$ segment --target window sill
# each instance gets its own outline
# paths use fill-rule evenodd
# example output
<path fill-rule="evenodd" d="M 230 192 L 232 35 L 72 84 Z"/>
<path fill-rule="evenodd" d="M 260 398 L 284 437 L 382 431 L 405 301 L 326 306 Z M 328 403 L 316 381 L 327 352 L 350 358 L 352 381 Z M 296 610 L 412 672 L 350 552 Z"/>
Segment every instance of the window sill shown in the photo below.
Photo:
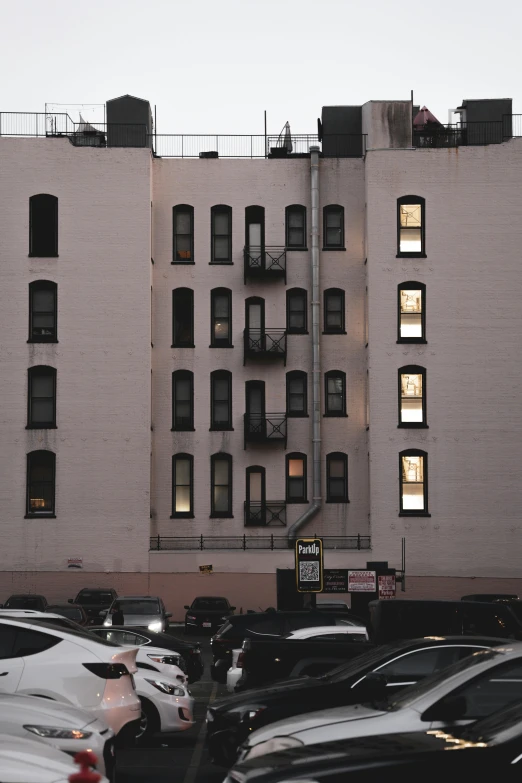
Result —
<path fill-rule="evenodd" d="M 29 253 L 28 256 L 30 258 L 59 258 L 59 254 L 41 255 Z"/>
<path fill-rule="evenodd" d="M 195 432 L 195 428 L 193 427 L 191 428 L 171 428 L 171 432 Z"/>
<path fill-rule="evenodd" d="M 309 414 L 305 413 L 288 413 L 286 414 L 287 418 L 309 418 Z"/>
<path fill-rule="evenodd" d="M 176 345 L 172 344 L 171 347 L 172 348 L 188 348 L 192 349 L 196 347 L 195 346 L 194 344 L 186 345 L 188 344 L 182 345 Z"/>
<path fill-rule="evenodd" d="M 326 413 L 322 415 L 325 418 L 341 418 L 348 417 L 348 413 Z"/>
<path fill-rule="evenodd" d="M 322 251 L 331 251 L 335 252 L 340 251 L 346 251 L 346 247 L 333 247 L 323 246 L 322 249 Z"/>
<path fill-rule="evenodd" d="M 341 503 L 345 504 L 350 503 L 349 499 L 335 499 L 333 500 L 326 500 L 325 502 L 329 504 L 341 504 Z"/>
<path fill-rule="evenodd" d="M 209 344 L 209 348 L 214 349 L 226 348 L 227 349 L 234 348 L 234 345 L 229 345 L 231 344 L 225 345 L 215 345 Z"/>
<path fill-rule="evenodd" d="M 172 260 L 171 265 L 195 265 L 195 261 L 173 261 Z"/>
<path fill-rule="evenodd" d="M 286 500 L 286 505 L 298 505 L 307 504 L 310 502 L 307 500 Z"/>
<path fill-rule="evenodd" d="M 322 332 L 322 335 L 345 335 L 348 333 L 344 330 L 326 330 Z"/>
<path fill-rule="evenodd" d="M 427 344 L 427 340 L 418 338 L 401 338 L 403 339 L 399 339 L 395 342 L 398 344 Z"/>
<path fill-rule="evenodd" d="M 287 329 L 286 332 L 287 335 L 308 335 L 310 331 L 306 330 L 301 330 L 293 329 L 291 330 Z"/>
<path fill-rule="evenodd" d="M 301 252 L 308 251 L 308 247 L 288 247 L 288 245 L 285 249 L 286 252 Z"/>
<path fill-rule="evenodd" d="M 403 511 L 398 514 L 399 517 L 431 517 L 430 513 L 426 511 Z"/>
<path fill-rule="evenodd" d="M 208 432 L 227 432 L 234 431 L 234 427 L 210 427 Z"/>
<path fill-rule="evenodd" d="M 49 519 L 56 519 L 56 515 L 52 513 L 42 513 L 38 514 L 28 514 L 24 515 L 24 519 L 36 519 L 40 518 Z"/>
<path fill-rule="evenodd" d="M 57 344 L 59 341 L 56 339 L 35 339 L 37 338 L 31 339 L 31 338 L 27 340 L 27 343 L 32 344 Z"/>
<path fill-rule="evenodd" d="M 26 429 L 30 430 L 45 429 L 57 429 L 57 425 L 45 424 L 34 424 L 30 425 L 26 425 Z"/>
<path fill-rule="evenodd" d="M 430 426 L 425 423 L 407 422 L 403 423 L 399 423 L 397 426 L 398 428 L 411 429 L 428 429 L 429 427 Z"/>
<path fill-rule="evenodd" d="M 170 516 L 170 519 L 195 519 L 194 514 L 180 513 L 178 514 L 174 514 Z"/>
<path fill-rule="evenodd" d="M 234 265 L 233 261 L 213 261 L 209 262 L 209 265 L 214 266 L 228 265 L 229 266 Z"/>
<path fill-rule="evenodd" d="M 423 258 L 424 260 L 428 256 L 424 253 L 397 253 L 396 258 Z"/>
<path fill-rule="evenodd" d="M 217 514 L 219 513 L 212 514 L 212 512 L 209 516 L 210 519 L 231 519 L 235 516 L 231 513 L 225 513 Z"/>

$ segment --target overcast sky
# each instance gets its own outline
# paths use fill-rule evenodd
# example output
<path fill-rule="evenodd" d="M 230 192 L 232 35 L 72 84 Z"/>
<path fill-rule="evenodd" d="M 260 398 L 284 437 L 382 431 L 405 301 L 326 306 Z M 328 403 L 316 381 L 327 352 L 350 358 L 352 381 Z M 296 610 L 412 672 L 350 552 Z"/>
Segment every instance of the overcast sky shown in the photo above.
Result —
<path fill-rule="evenodd" d="M 46 104 L 102 104 L 108 99 L 127 93 L 147 99 L 157 107 L 158 133 L 263 133 L 263 110 L 267 110 L 269 133 L 278 133 L 288 119 L 293 132 L 313 133 L 323 105 L 360 104 L 372 99 L 408 99 L 413 89 L 415 103 L 426 104 L 441 122 L 447 122 L 448 110 L 467 98 L 513 97 L 514 112 L 522 112 L 521 54 L 522 2 L 510 0 L 500 3 L 454 0 L 402 0 L 314 0 L 43 0 L 0 0 L 1 111 L 44 111 Z"/>

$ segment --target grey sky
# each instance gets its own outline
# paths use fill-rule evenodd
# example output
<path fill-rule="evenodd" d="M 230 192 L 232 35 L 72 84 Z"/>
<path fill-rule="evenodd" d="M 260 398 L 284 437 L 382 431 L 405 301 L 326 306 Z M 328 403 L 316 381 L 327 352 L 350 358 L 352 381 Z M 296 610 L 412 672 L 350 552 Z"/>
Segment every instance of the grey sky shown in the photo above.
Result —
<path fill-rule="evenodd" d="M 447 122 L 447 110 L 458 105 L 463 98 L 513 97 L 515 112 L 522 112 L 520 61 L 522 4 L 511 0 L 496 5 L 484 0 L 422 2 L 381 0 L 218 0 L 15 0 L 0 0 L 0 59 L 2 78 L 0 111 L 44 111 L 45 102 L 99 104 L 127 92 L 157 104 L 158 133 L 263 133 L 263 110 L 267 109 L 269 133 L 277 133 L 288 119 L 294 132 L 314 133 L 322 105 L 359 104 L 371 99 L 408 99 L 413 88 L 415 103 L 426 104 L 442 122 Z"/>

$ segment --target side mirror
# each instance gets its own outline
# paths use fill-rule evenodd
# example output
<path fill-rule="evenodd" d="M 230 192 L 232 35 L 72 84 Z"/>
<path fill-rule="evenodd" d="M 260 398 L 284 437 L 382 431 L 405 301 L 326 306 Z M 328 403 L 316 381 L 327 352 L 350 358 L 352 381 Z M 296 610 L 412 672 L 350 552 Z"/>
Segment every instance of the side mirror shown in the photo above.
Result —
<path fill-rule="evenodd" d="M 451 695 L 426 711 L 422 717 L 423 720 L 436 721 L 440 721 L 446 723 L 452 723 L 464 717 L 467 710 L 467 704 L 465 696 L 451 696 Z"/>
<path fill-rule="evenodd" d="M 184 609 L 186 610 L 190 610 L 190 606 L 186 605 L 184 605 Z"/>
<path fill-rule="evenodd" d="M 385 675 L 378 672 L 369 672 L 364 679 L 355 690 L 359 697 L 372 701 L 381 701 L 386 700 L 388 695 L 387 686 L 388 681 Z"/>
<path fill-rule="evenodd" d="M 108 613 L 108 610 L 103 610 L 99 612 L 99 616 L 101 617 L 105 617 Z"/>
<path fill-rule="evenodd" d="M 165 616 L 166 619 L 168 619 L 172 617 L 173 616 L 172 613 L 166 613 Z"/>

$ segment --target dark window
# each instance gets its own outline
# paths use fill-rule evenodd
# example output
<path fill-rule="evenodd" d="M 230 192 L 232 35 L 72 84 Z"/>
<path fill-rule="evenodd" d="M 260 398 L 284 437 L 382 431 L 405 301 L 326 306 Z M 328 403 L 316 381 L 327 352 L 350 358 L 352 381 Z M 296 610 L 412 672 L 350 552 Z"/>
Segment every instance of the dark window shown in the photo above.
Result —
<path fill-rule="evenodd" d="M 398 337 L 397 342 L 402 343 L 426 343 L 426 286 L 420 282 L 410 281 L 398 285 Z"/>
<path fill-rule="evenodd" d="M 403 655 L 375 670 L 388 676 L 419 678 L 426 677 L 442 668 L 451 664 L 458 660 L 458 648 L 454 648 L 450 660 L 446 660 L 446 656 L 441 656 L 441 652 L 443 648 L 436 647 L 411 652 Z"/>
<path fill-rule="evenodd" d="M 37 257 L 56 257 L 58 253 L 58 197 L 47 194 L 32 195 L 29 200 L 30 212 L 30 224 L 29 255 Z"/>
<path fill-rule="evenodd" d="M 333 370 L 325 373 L 325 416 L 346 416 L 346 376 L 343 371 Z"/>
<path fill-rule="evenodd" d="M 211 213 L 211 263 L 220 264 L 225 264 L 232 263 L 232 211 L 231 207 L 223 205 L 212 206 Z"/>
<path fill-rule="evenodd" d="M 57 342 L 57 287 L 56 283 L 43 280 L 31 282 L 29 288 L 29 342 Z"/>
<path fill-rule="evenodd" d="M 193 491 L 193 456 L 188 454 L 181 453 L 173 456 L 172 461 L 172 488 L 173 492 L 172 511 L 172 518 L 193 518 L 194 514 Z"/>
<path fill-rule="evenodd" d="M 229 371 L 223 370 L 219 370 L 211 373 L 211 430 L 232 430 L 232 375 Z"/>
<path fill-rule="evenodd" d="M 307 374 L 302 371 L 289 371 L 286 376 L 286 393 L 287 401 L 286 408 L 287 416 L 292 417 L 298 417 L 307 416 Z"/>
<path fill-rule="evenodd" d="M 339 452 L 335 452 L 327 455 L 326 461 L 327 467 L 327 502 L 333 503 L 348 502 L 348 459 L 346 454 Z"/>
<path fill-rule="evenodd" d="M 173 208 L 173 263 L 194 263 L 194 232 L 193 228 L 194 216 L 194 210 L 192 206 L 188 205 L 178 205 Z"/>
<path fill-rule="evenodd" d="M 307 294 L 305 290 L 300 288 L 288 289 L 286 294 L 287 300 L 287 333 L 306 333 L 307 327 Z"/>
<path fill-rule="evenodd" d="M 193 290 L 188 288 L 178 288 L 173 291 L 173 347 L 194 347 L 194 318 L 193 295 Z"/>
<path fill-rule="evenodd" d="M 398 426 L 411 428 L 418 427 L 427 427 L 426 414 L 426 368 L 414 365 L 410 365 L 399 368 L 398 375 L 399 424 Z"/>
<path fill-rule="evenodd" d="M 454 695 L 465 698 L 466 705 L 466 711 L 462 718 L 468 720 L 477 720 L 488 716 L 507 707 L 511 704 L 522 699 L 522 665 L 519 659 L 501 664 L 483 673 L 457 691 Z"/>
<path fill-rule="evenodd" d="M 48 366 L 37 366 L 28 369 L 28 428 L 54 428 L 56 425 L 56 369 Z"/>
<path fill-rule="evenodd" d="M 16 627 L 5 624 L 0 624 L 0 660 L 13 657 L 13 653 L 17 629 Z"/>
<path fill-rule="evenodd" d="M 192 431 L 194 428 L 194 403 L 193 372 L 185 370 L 179 370 L 172 373 L 172 391 L 173 411 L 172 430 L 181 431 Z"/>
<path fill-rule="evenodd" d="M 211 291 L 211 347 L 232 347 L 232 293 L 230 289 L 226 288 L 216 288 Z"/>
<path fill-rule="evenodd" d="M 345 333 L 345 293 L 342 289 L 331 288 L 324 291 L 324 333 Z"/>
<path fill-rule="evenodd" d="M 31 630 L 19 629 L 17 633 L 12 657 L 25 657 L 45 651 L 59 644 L 62 640 L 58 637 Z M 50 618 L 49 622 L 53 622 Z"/>
<path fill-rule="evenodd" d="M 324 207 L 323 214 L 323 243 L 324 249 L 333 249 L 340 248 L 344 249 L 344 207 L 337 205 L 329 205 Z"/>
<path fill-rule="evenodd" d="M 397 257 L 425 257 L 425 199 L 418 196 L 405 196 L 397 199 Z"/>
<path fill-rule="evenodd" d="M 299 205 L 293 205 L 286 207 L 285 215 L 286 219 L 286 248 L 306 249 L 307 240 L 306 239 L 306 207 Z"/>
<path fill-rule="evenodd" d="M 291 453 L 286 455 L 286 503 L 296 503 L 307 502 L 307 459 L 306 455 L 299 453 Z"/>
<path fill-rule="evenodd" d="M 211 517 L 232 517 L 232 456 L 224 453 L 218 453 L 211 456 Z"/>
<path fill-rule="evenodd" d="M 55 514 L 55 455 L 52 451 L 41 450 L 32 452 L 27 455 L 27 515 L 49 516 Z"/>
<path fill-rule="evenodd" d="M 250 258 L 250 265 L 255 266 L 261 264 L 265 246 L 265 212 L 264 207 L 253 205 L 245 208 L 245 247 L 248 251 Z"/>
<path fill-rule="evenodd" d="M 427 456 L 426 452 L 416 449 L 404 450 L 399 454 L 400 464 L 400 516 L 422 516 L 428 514 Z"/>

